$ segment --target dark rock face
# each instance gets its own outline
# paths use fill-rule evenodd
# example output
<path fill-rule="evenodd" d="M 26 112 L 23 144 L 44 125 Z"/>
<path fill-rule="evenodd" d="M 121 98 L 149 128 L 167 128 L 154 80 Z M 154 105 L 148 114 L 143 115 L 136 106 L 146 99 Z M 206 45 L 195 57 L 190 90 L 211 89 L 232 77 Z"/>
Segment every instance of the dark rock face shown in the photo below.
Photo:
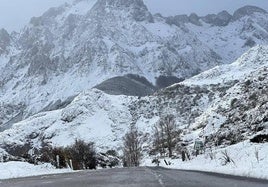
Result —
<path fill-rule="evenodd" d="M 138 96 L 142 96 L 151 95 L 156 89 L 146 78 L 136 75 L 131 75 L 133 74 L 119 77 L 115 77 L 105 81 L 94 88 L 96 88 L 108 94 L 113 95 L 119 95 Z"/>
<path fill-rule="evenodd" d="M 14 104 L 2 105 L 1 103 L 0 108 L 0 132 L 1 132 L 11 127 L 12 125 L 13 124 L 22 120 L 23 118 L 23 112 L 25 108 L 25 105 L 22 103 L 16 105 Z"/>
<path fill-rule="evenodd" d="M 188 16 L 186 15 L 178 15 L 174 16 L 175 17 L 171 16 L 166 18 L 166 23 L 168 23 L 170 25 L 174 24 L 175 25 L 179 27 L 181 27 L 179 26 L 183 23 L 189 23 L 190 21 Z"/>
<path fill-rule="evenodd" d="M 72 102 L 77 95 L 73 95 L 75 96 L 71 96 L 65 100 L 64 101 L 60 100 L 60 99 L 55 102 L 52 102 L 41 111 L 41 112 L 50 111 L 61 109 L 65 108 L 68 105 Z"/>
<path fill-rule="evenodd" d="M 202 24 L 200 23 L 198 15 L 194 13 L 192 13 L 189 17 L 189 21 L 193 24 L 197 25 L 198 26 L 202 26 Z"/>
<path fill-rule="evenodd" d="M 30 76 L 43 75 L 47 75 L 45 74 L 49 71 L 52 71 L 56 69 L 56 64 L 53 63 L 47 55 L 41 54 L 39 55 L 37 55 L 33 58 L 28 70 L 28 75 Z"/>
<path fill-rule="evenodd" d="M 193 13 L 189 16 L 185 15 L 181 15 L 171 16 L 166 18 L 166 22 L 171 25 L 172 24 L 176 25 L 177 26 L 181 26 L 181 24 L 187 23 L 191 23 L 198 26 L 202 26 L 202 23 L 199 21 L 201 20 L 205 22 L 214 26 L 227 26 L 231 21 L 235 21 L 245 16 L 250 15 L 257 12 L 262 13 L 268 13 L 265 10 L 255 6 L 244 6 L 234 12 L 233 16 L 226 11 L 223 11 L 217 14 L 207 14 L 209 15 L 203 17 L 199 17 L 197 14 Z"/>
<path fill-rule="evenodd" d="M 4 29 L 1 29 L 0 32 L 0 55 L 6 52 L 7 52 L 7 48 L 10 44 L 11 41 L 9 33 Z"/>
<path fill-rule="evenodd" d="M 178 83 L 183 81 L 183 79 L 178 78 L 174 76 L 161 76 L 157 78 L 156 83 L 157 88 L 159 88 L 159 89 L 167 87 L 173 84 Z"/>
<path fill-rule="evenodd" d="M 235 21 L 245 16 L 250 15 L 257 12 L 262 13 L 268 13 L 265 10 L 255 6 L 245 6 L 235 11 L 233 15 L 233 20 Z"/>
<path fill-rule="evenodd" d="M 120 10 L 124 9 L 128 9 L 128 10 L 133 17 L 135 21 L 146 21 L 153 22 L 153 16 L 149 12 L 146 6 L 143 1 L 144 0 L 118 0 L 114 1 L 108 0 L 100 0 L 95 4 L 96 9 L 99 9 L 101 7 L 111 7 L 116 8 Z"/>
<path fill-rule="evenodd" d="M 198 17 L 198 15 L 194 13 L 193 12 L 190 16 L 184 15 L 186 14 L 180 15 L 167 17 L 166 19 L 166 23 L 170 25 L 175 25 L 179 27 L 183 24 L 186 23 L 191 23 L 198 26 L 202 26 L 201 22 L 200 21 L 200 17 Z"/>
<path fill-rule="evenodd" d="M 224 26 L 228 25 L 230 21 L 232 18 L 232 17 L 227 11 L 223 11 L 217 14 L 218 15 L 212 14 L 210 14 L 202 18 L 203 21 L 210 24 L 217 26 Z"/>
<path fill-rule="evenodd" d="M 181 24 L 187 23 L 191 23 L 198 26 L 202 26 L 202 23 L 199 21 L 201 20 L 212 25 L 217 26 L 224 26 L 228 25 L 232 18 L 232 17 L 227 11 L 223 11 L 217 14 L 210 14 L 204 17 L 200 17 L 196 14 L 194 14 L 194 13 L 189 16 L 185 15 L 177 15 L 173 17 L 167 17 L 166 19 L 166 23 L 171 24 L 169 25 L 173 24 L 177 26 L 181 26 Z"/>
<path fill-rule="evenodd" d="M 45 12 L 44 13 L 43 15 L 39 17 L 35 17 L 31 18 L 30 23 L 31 24 L 36 27 L 40 26 L 44 26 L 50 24 L 51 20 L 51 19 L 55 19 L 56 17 L 64 12 L 66 7 L 65 6 L 62 6 L 58 7 L 54 7 L 49 9 Z"/>
<path fill-rule="evenodd" d="M 139 96 L 145 96 L 153 94 L 155 92 L 160 89 L 165 88 L 176 83 L 183 81 L 183 79 L 178 78 L 174 76 L 159 76 L 156 81 L 156 86 L 155 86 L 149 82 L 146 78 L 141 76 L 132 74 L 127 74 L 129 75 L 115 77 L 107 80 L 96 86 L 94 87 L 108 94 L 113 95 L 118 95 Z"/>
<path fill-rule="evenodd" d="M 247 47 L 253 47 L 257 44 L 256 43 L 252 38 L 248 38 L 245 43 L 244 46 L 245 47 L 249 46 Z"/>

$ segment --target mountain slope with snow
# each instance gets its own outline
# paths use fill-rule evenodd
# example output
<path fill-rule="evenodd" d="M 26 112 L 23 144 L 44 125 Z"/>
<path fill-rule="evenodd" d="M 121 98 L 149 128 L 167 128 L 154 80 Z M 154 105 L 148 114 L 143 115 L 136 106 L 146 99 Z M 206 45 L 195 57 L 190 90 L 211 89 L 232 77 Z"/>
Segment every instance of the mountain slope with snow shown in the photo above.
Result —
<path fill-rule="evenodd" d="M 72 4 L 65 4 L 56 8 L 52 8 L 39 17 L 32 18 L 29 24 L 19 33 L 13 33 L 11 39 L 14 44 L 10 47 L 17 49 L 12 52 L 1 63 L 3 72 L 0 76 L 0 86 L 1 102 L 3 106 L 12 105 L 12 109 L 6 113 L 1 114 L 2 118 L 11 116 L 1 122 L 7 124 L 24 119 L 58 102 L 63 102 L 85 90 L 90 88 L 112 77 L 130 74 L 136 74 L 145 77 L 154 84 L 159 76 L 175 76 L 179 78 L 186 78 L 213 67 L 221 63 L 221 57 L 186 29 L 166 24 L 165 19 L 152 16 L 142 0 L 118 0 L 114 1 L 102 0 L 94 0 L 84 1 L 76 1 Z"/>
<path fill-rule="evenodd" d="M 2 73 L 0 77 L 0 105 L 2 109 L 0 115 L 0 129 L 7 129 L 13 124 L 39 112 L 60 108 L 71 102 L 74 97 L 83 91 L 91 88 L 110 78 L 132 74 L 142 76 L 156 86 L 161 81 L 161 77 L 165 77 L 167 85 L 192 76 L 221 64 L 231 63 L 252 45 L 268 43 L 267 28 L 267 12 L 257 8 L 245 7 L 239 10 L 232 16 L 225 12 L 220 13 L 216 16 L 201 18 L 196 15 L 184 16 L 176 16 L 172 18 L 165 18 L 159 15 L 152 15 L 144 4 L 142 0 L 117 0 L 113 1 L 103 0 L 82 0 L 50 9 L 41 16 L 32 18 L 29 24 L 19 33 L 8 34 L 5 30 L 1 30 L 0 39 L 1 50 L 0 59 L 0 66 Z M 224 25 L 214 24 L 215 20 L 226 21 Z M 210 23 L 211 18 L 216 19 Z"/>
<path fill-rule="evenodd" d="M 244 54 L 233 63 L 231 64 L 218 66 L 202 73 L 189 79 L 185 81 L 184 80 L 184 84 L 204 85 L 211 84 L 219 84 L 230 81 L 246 79 L 252 72 L 256 72 L 261 69 L 268 66 L 268 47 L 266 46 L 257 46 L 252 48 L 248 51 L 248 52 Z"/>
<path fill-rule="evenodd" d="M 40 113 L 13 125 L 12 128 L 0 133 L 0 145 L 8 150 L 13 147 L 22 146 L 27 146 L 40 148 L 43 145 L 51 144 L 55 146 L 66 146 L 72 144 L 78 137 L 86 141 L 94 141 L 99 149 L 120 148 L 122 145 L 122 137 L 131 125 L 135 124 L 144 134 L 152 134 L 152 128 L 160 118 L 170 114 L 174 115 L 179 128 L 183 131 L 182 141 L 186 142 L 190 145 L 198 137 L 202 138 L 207 137 L 207 144 L 213 146 L 215 135 L 218 139 L 217 145 L 227 146 L 251 138 L 260 133 L 266 133 L 268 127 L 267 120 L 267 76 L 268 70 L 267 57 L 268 48 L 265 46 L 258 46 L 250 50 L 242 56 L 240 60 L 229 65 L 231 67 L 235 66 L 248 69 L 252 68 L 254 70 L 247 74 L 246 78 L 241 76 L 227 82 L 223 82 L 218 84 L 205 84 L 199 85 L 180 83 L 159 91 L 153 95 L 144 97 L 124 96 L 115 96 L 106 94 L 96 89 L 92 89 L 84 92 L 78 96 L 66 107 L 62 109 L 49 112 Z M 254 65 L 261 68 L 253 68 L 252 59 L 254 59 Z M 234 76 L 236 72 L 232 75 L 232 71 L 228 72 L 230 77 Z M 150 142 L 152 137 L 146 140 Z M 210 70 L 205 74 L 209 75 Z M 211 76 L 212 81 L 215 78 Z"/>
<path fill-rule="evenodd" d="M 202 17 L 192 14 L 190 16 L 182 15 L 167 18 L 167 23 L 181 27 L 185 27 L 191 32 L 201 41 L 215 51 L 215 53 L 219 54 L 225 63 L 230 63 L 234 61 L 250 48 L 258 44 L 266 45 L 268 41 L 267 39 L 268 33 L 268 26 L 267 22 L 268 16 L 267 11 L 257 7 L 251 6 L 246 6 L 236 10 L 232 16 L 228 12 L 224 11 L 217 14 L 212 14 Z"/>

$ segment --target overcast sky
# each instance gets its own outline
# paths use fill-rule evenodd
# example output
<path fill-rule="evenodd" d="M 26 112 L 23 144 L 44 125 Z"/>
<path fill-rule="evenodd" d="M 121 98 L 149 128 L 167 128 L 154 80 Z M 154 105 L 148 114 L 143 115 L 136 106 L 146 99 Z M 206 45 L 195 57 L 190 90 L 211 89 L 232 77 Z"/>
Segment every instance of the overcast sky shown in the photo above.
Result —
<path fill-rule="evenodd" d="M 24 25 L 28 23 L 31 17 L 40 15 L 49 8 L 52 7 L 58 6 L 62 4 L 67 1 L 72 1 L 70 0 L 0 0 L 0 28 L 6 28 L 8 31 L 17 30 L 21 29 Z"/>
<path fill-rule="evenodd" d="M 255 5 L 263 8 L 267 10 L 268 10 L 268 0 L 144 0 L 150 9 L 154 12 L 160 12 L 164 15 L 184 14 L 188 14 L 194 12 L 202 16 L 202 15 L 206 15 L 210 13 L 217 13 L 223 10 L 227 10 L 231 13 L 232 13 L 237 9 L 243 6 L 248 5 Z"/>
<path fill-rule="evenodd" d="M 205 15 L 209 13 L 216 13 L 222 10 L 227 10 L 232 13 L 236 9 L 245 5 L 256 5 L 265 9 L 268 10 L 268 0 L 144 0 L 151 12 L 155 13 L 159 12 L 164 15 L 189 14 L 193 12 L 197 13 L 199 15 Z M 23 25 L 27 24 L 31 17 L 40 15 L 46 10 L 50 7 L 57 6 L 67 1 L 73 1 L 71 0 L 0 0 L 0 28 L 5 28 L 10 31 L 14 30 L 18 30 L 23 27 Z"/>

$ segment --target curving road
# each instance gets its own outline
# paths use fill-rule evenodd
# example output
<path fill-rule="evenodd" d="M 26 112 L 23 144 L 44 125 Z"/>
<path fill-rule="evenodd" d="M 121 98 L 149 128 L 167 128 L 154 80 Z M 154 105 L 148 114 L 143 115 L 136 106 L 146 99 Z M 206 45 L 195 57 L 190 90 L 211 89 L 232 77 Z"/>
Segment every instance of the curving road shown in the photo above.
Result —
<path fill-rule="evenodd" d="M 105 170 L 87 171 L 65 174 L 41 176 L 16 179 L 4 180 L 0 181 L 0 186 L 3 187 L 92 187 L 156 187 L 268 187 L 268 181 L 249 178 L 237 177 L 227 175 L 190 171 L 172 170 L 159 167 L 154 168 L 152 167 L 141 167 L 139 168 L 108 169 Z"/>

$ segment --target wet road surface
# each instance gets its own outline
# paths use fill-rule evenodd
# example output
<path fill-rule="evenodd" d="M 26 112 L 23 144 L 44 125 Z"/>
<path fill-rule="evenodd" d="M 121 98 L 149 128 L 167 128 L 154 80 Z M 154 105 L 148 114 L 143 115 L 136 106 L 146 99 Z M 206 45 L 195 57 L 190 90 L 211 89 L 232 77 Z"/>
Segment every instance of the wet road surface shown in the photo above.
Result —
<path fill-rule="evenodd" d="M 137 168 L 128 168 L 108 169 L 93 171 L 86 171 L 64 174 L 40 176 L 5 180 L 0 181 L 0 186 L 3 187 L 92 187 L 156 187 L 268 187 L 268 181 L 249 178 L 231 176 L 227 175 L 190 171 L 172 170 L 159 167 L 141 167 Z"/>

